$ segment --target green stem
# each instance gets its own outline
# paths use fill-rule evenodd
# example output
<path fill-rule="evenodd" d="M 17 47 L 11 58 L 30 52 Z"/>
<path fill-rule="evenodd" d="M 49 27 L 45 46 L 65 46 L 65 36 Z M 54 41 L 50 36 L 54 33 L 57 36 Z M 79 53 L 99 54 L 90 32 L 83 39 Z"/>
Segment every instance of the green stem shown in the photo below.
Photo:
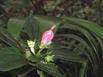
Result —
<path fill-rule="evenodd" d="M 86 62 L 82 63 L 82 65 L 80 71 L 80 76 L 78 77 L 84 77 L 86 72 L 87 63 Z"/>
<path fill-rule="evenodd" d="M 41 55 L 40 54 L 43 50 L 45 48 L 41 48 L 37 53 L 37 55 Z"/>
<path fill-rule="evenodd" d="M 44 73 L 41 71 L 37 70 L 38 73 L 40 77 L 45 77 Z"/>

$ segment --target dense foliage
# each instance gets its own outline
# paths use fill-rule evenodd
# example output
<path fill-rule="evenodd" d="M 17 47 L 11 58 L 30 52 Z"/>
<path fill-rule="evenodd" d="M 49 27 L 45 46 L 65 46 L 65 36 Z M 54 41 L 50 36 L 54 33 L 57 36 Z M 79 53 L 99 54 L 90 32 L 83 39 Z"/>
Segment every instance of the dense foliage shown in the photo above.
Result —
<path fill-rule="evenodd" d="M 103 6 L 103 1 L 101 0 L 48 0 L 5 0 L 7 1 L 1 0 L 0 3 L 0 72 L 0 77 L 102 77 L 100 72 L 102 72 L 101 67 L 102 69 L 103 59 L 103 26 L 102 28 L 103 22 L 102 24 L 103 18 L 102 16 L 103 12 L 102 8 Z M 49 36 L 48 33 L 49 31 L 51 34 L 49 38 L 49 43 L 47 44 L 42 44 L 42 40 Z M 57 25 L 55 29 L 51 29 L 53 25 Z M 96 23 L 92 22 L 90 21 L 95 21 Z M 43 35 L 47 35 L 46 37 Z"/>

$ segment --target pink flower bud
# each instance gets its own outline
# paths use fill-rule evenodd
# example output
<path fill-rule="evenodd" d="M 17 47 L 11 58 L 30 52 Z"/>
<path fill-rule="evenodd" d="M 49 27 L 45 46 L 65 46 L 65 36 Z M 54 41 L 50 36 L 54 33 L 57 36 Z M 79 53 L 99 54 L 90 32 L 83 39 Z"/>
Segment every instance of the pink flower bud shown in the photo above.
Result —
<path fill-rule="evenodd" d="M 42 36 L 41 44 L 46 45 L 50 42 L 51 42 L 54 36 L 53 30 L 56 26 L 57 25 L 53 25 L 50 29 L 44 32 Z"/>

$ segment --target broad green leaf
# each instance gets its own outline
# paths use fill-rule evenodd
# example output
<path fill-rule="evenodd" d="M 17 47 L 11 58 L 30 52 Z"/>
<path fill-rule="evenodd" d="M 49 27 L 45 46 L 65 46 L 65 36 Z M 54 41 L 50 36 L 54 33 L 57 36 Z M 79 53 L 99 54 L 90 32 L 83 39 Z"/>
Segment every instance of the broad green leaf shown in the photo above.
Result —
<path fill-rule="evenodd" d="M 5 29 L 2 29 L 1 27 L 0 32 L 0 39 L 5 45 L 10 46 L 14 46 L 12 47 L 16 46 L 14 47 L 20 46 L 18 42 L 12 37 L 10 33 L 7 33 L 9 32 Z"/>
<path fill-rule="evenodd" d="M 21 55 L 21 50 L 18 49 L 14 47 L 8 47 L 6 48 L 1 48 L 0 51 L 0 71 L 9 71 L 14 69 L 19 68 L 27 64 L 27 62 L 23 55 L 22 53 Z"/>
<path fill-rule="evenodd" d="M 39 37 L 39 26 L 37 21 L 35 20 L 33 15 L 31 13 L 27 18 L 24 24 L 24 26 L 22 30 L 21 34 L 24 33 L 25 33 L 24 36 L 26 34 L 29 40 L 33 40 L 34 42 L 34 39 L 38 39 Z"/>
<path fill-rule="evenodd" d="M 42 33 L 46 30 L 50 29 L 50 27 L 54 24 L 56 24 L 58 28 L 58 24 L 59 25 L 62 23 L 61 20 L 62 19 L 47 16 L 35 16 L 31 15 L 31 17 L 30 15 L 27 19 L 25 23 L 25 17 L 24 19 L 22 18 L 23 19 L 17 18 L 11 18 L 8 23 L 8 32 L 10 33 L 15 37 L 17 37 L 20 33 L 23 27 L 24 29 L 24 31 L 22 31 L 28 33 L 29 36 L 34 37 L 38 35 L 38 34 L 42 35 L 40 34 Z M 38 33 L 38 29 L 39 31 L 40 33 Z M 40 31 L 39 29 L 40 27 Z"/>
<path fill-rule="evenodd" d="M 37 21 L 40 28 L 40 33 L 44 32 L 46 30 L 50 29 L 53 24 L 56 24 L 57 26 L 58 27 L 62 22 L 60 18 L 58 18 L 47 16 L 34 16 L 35 20 Z"/>
<path fill-rule="evenodd" d="M 23 25 L 25 21 L 25 19 L 14 18 L 10 18 L 12 19 L 9 19 L 8 26 L 8 31 L 12 36 L 17 37 L 20 33 L 22 29 Z"/>

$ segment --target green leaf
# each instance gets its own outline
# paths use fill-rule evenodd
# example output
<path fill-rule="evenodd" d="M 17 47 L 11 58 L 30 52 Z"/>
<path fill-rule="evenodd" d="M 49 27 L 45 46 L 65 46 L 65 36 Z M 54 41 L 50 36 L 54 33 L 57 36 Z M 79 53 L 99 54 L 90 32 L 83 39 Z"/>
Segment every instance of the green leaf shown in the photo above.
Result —
<path fill-rule="evenodd" d="M 74 54 L 76 53 L 68 52 L 68 54 L 64 51 L 58 50 L 60 51 L 56 51 L 56 49 L 54 53 L 55 55 L 54 60 L 58 60 L 58 59 L 62 61 L 62 60 L 67 62 L 70 63 L 68 62 L 80 63 L 81 67 L 79 71 L 79 77 L 84 77 L 84 76 L 86 72 L 87 67 L 86 69 L 88 61 L 87 60 L 83 58 L 78 55 Z"/>
<path fill-rule="evenodd" d="M 103 34 L 103 28 L 101 27 L 99 27 L 101 26 L 97 24 L 86 20 L 80 19 L 69 17 L 63 17 L 65 20 L 64 24 L 65 23 L 67 23 L 69 24 L 68 27 L 71 29 L 73 29 L 73 30 L 81 32 L 86 38 L 87 40 L 88 43 L 89 41 L 89 45 L 87 46 L 90 46 L 92 50 L 88 50 L 87 52 L 91 53 L 89 54 L 91 57 L 91 59 L 93 59 L 91 63 L 92 63 L 93 67 L 93 69 L 97 68 L 97 66 L 100 60 L 99 53 L 98 54 L 99 50 L 98 52 L 99 49 L 98 48 L 96 39 L 94 39 L 97 37 L 102 38 Z M 74 25 L 69 25 L 71 24 L 68 23 L 72 23 Z M 94 36 L 95 34 L 95 37 Z"/>
<path fill-rule="evenodd" d="M 55 77 L 64 77 L 66 76 L 62 74 L 59 70 L 59 69 L 55 64 L 51 63 L 43 64 L 45 63 L 38 63 L 37 66 L 38 70 L 39 68 L 40 70 L 45 72 Z"/>
<path fill-rule="evenodd" d="M 21 33 L 25 33 L 29 39 L 29 40 L 33 40 L 34 42 L 34 39 L 38 39 L 39 37 L 39 29 L 38 22 L 35 20 L 33 15 L 31 13 L 27 19 L 26 19 L 23 29 Z"/>
<path fill-rule="evenodd" d="M 54 58 L 55 60 L 60 59 L 60 60 L 69 61 L 67 62 L 71 61 L 71 62 L 84 63 L 86 61 L 88 61 L 78 55 L 72 52 L 68 52 L 68 55 L 65 50 L 61 49 L 57 49 L 59 50 L 56 50 L 52 53 L 55 55 Z M 60 50 L 61 50 L 61 51 L 60 52 Z"/>
<path fill-rule="evenodd" d="M 53 24 L 57 25 L 57 29 L 58 27 L 62 22 L 60 18 L 58 18 L 47 16 L 42 16 L 36 15 L 38 16 L 34 16 L 35 20 L 37 21 L 40 28 L 40 33 L 44 33 L 43 32 L 51 28 L 52 25 L 53 27 Z M 55 31 L 56 31 L 56 30 L 55 29 Z M 42 34 L 40 34 L 40 35 L 41 35 Z"/>
<path fill-rule="evenodd" d="M 24 25 L 23 29 L 21 33 L 21 36 L 24 36 L 28 39 L 34 40 L 35 39 L 39 40 L 39 39 L 44 31 L 45 31 L 51 28 L 52 25 L 56 24 L 57 25 L 57 29 L 58 27 L 61 23 L 60 19 L 47 16 L 33 16 L 31 13 L 30 15 L 27 19 Z M 56 29 L 55 30 L 56 32 Z"/>
<path fill-rule="evenodd" d="M 5 29 L 2 29 L 1 27 L 0 32 L 0 39 L 5 45 L 9 46 L 13 46 L 14 47 L 15 46 L 16 47 L 20 46 L 18 42 L 16 41 L 18 40 L 16 40 L 12 37 L 10 33 L 7 33 L 9 32 Z"/>
<path fill-rule="evenodd" d="M 21 55 L 21 50 L 18 49 L 14 47 L 8 47 L 6 48 L 1 48 L 0 51 L 0 71 L 9 71 L 14 69 L 19 68 L 27 64 L 27 62 L 23 55 L 22 53 Z"/>
<path fill-rule="evenodd" d="M 30 15 L 25 22 L 25 17 L 24 19 L 22 18 L 23 19 L 17 18 L 11 18 L 8 23 L 8 32 L 11 34 L 15 37 L 19 36 L 19 35 L 21 31 L 25 33 L 27 33 L 25 34 L 31 38 L 29 39 L 32 39 L 40 37 L 43 32 L 49 29 L 50 29 L 50 27 L 54 24 L 58 25 L 57 26 L 57 27 L 62 23 L 60 18 L 56 18 L 48 16 L 41 16 L 37 15 L 37 16 Z"/>
<path fill-rule="evenodd" d="M 12 36 L 17 37 L 20 33 L 22 29 L 25 19 L 14 18 L 10 18 L 12 19 L 9 19 L 8 26 L 8 31 Z"/>
<path fill-rule="evenodd" d="M 63 17 L 64 19 L 75 24 L 79 24 L 78 25 L 87 29 L 91 31 L 97 35 L 98 36 L 102 38 L 103 40 L 103 28 L 99 25 L 93 22 L 81 19 L 70 17 Z"/>
<path fill-rule="evenodd" d="M 97 63 L 98 63 L 97 61 L 99 56 L 97 49 L 98 50 L 96 46 L 97 46 L 97 44 L 94 37 L 92 36 L 93 34 L 90 33 L 89 31 L 79 26 L 79 25 L 73 25 L 73 23 L 72 24 L 69 24 L 69 23 L 65 22 L 65 26 L 62 26 L 62 28 L 65 28 L 69 30 L 78 31 L 81 32 L 83 35 L 80 36 L 76 35 L 76 34 L 70 35 L 70 33 L 67 34 L 60 34 L 63 37 L 64 35 L 66 37 L 72 38 L 79 41 L 84 44 L 85 47 L 88 48 L 88 50 L 81 50 L 83 48 L 79 47 L 82 53 L 85 54 L 87 57 L 87 56 L 91 63 L 93 64 L 94 61 L 94 64 L 96 66 Z M 82 36 L 85 36 L 85 39 L 84 38 L 82 38 Z M 77 37 L 74 37 L 74 35 Z M 91 44 L 88 44 L 88 42 Z M 87 39 L 86 41 L 85 39 Z M 82 40 L 84 40 L 84 42 Z M 92 58 L 93 60 L 91 60 Z M 69 43 L 69 42 L 66 42 Z M 80 37 L 78 38 L 78 37 Z M 84 43 L 84 42 L 86 42 Z M 81 39 L 80 38 L 81 38 Z M 87 44 L 86 43 L 87 43 Z M 77 45 L 78 46 L 78 45 Z M 77 53 L 78 54 L 78 53 Z M 86 55 L 87 54 L 87 55 Z M 94 67 L 94 66 L 93 67 Z"/>

